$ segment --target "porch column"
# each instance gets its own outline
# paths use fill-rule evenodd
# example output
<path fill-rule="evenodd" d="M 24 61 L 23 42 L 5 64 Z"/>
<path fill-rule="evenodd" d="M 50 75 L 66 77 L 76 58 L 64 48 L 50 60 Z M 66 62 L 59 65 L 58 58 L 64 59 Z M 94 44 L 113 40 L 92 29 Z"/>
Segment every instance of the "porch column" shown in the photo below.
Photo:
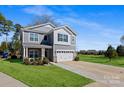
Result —
<path fill-rule="evenodd" d="M 41 48 L 41 58 L 43 59 L 45 56 L 45 48 Z"/>
<path fill-rule="evenodd" d="M 26 57 L 28 57 L 28 48 L 26 48 Z"/>
<path fill-rule="evenodd" d="M 23 60 L 25 57 L 25 48 L 23 46 Z"/>

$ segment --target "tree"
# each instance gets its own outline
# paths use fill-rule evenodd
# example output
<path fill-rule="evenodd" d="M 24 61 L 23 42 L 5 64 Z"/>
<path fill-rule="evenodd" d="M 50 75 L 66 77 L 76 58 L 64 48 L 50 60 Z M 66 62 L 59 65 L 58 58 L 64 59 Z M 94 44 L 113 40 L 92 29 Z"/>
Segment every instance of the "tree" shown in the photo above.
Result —
<path fill-rule="evenodd" d="M 105 56 L 109 58 L 109 61 L 112 61 L 110 60 L 118 55 L 115 49 L 110 45 L 109 47 L 108 45 L 108 48 L 106 52 L 105 51 Z"/>
<path fill-rule="evenodd" d="M 61 24 L 57 22 L 56 21 L 53 16 L 45 15 L 41 15 L 43 16 L 37 16 L 33 19 L 31 24 L 28 25 L 32 26 L 33 25 L 37 25 L 47 23 L 49 22 L 56 26 L 59 26 Z"/>
<path fill-rule="evenodd" d="M 2 49 L 1 48 L 1 44 L 0 47 L 0 52 Z"/>
<path fill-rule="evenodd" d="M 0 21 L 1 23 L 4 19 L 5 21 L 5 18 L 2 14 L 1 12 L 0 14 Z"/>
<path fill-rule="evenodd" d="M 2 25 L 5 20 L 5 18 L 0 12 L 0 35 L 2 35 L 2 30 L 3 32 L 2 28 L 3 29 Z"/>
<path fill-rule="evenodd" d="M 12 50 L 12 46 L 13 46 L 12 42 L 7 42 L 9 52 L 10 51 Z"/>
<path fill-rule="evenodd" d="M 21 42 L 18 40 L 16 40 L 13 44 L 13 48 L 16 52 L 17 51 L 21 48 Z"/>
<path fill-rule="evenodd" d="M 124 46 L 120 45 L 119 45 L 116 50 L 119 56 L 124 56 Z"/>
<path fill-rule="evenodd" d="M 105 53 L 105 51 L 103 50 L 99 50 L 98 53 L 98 55 L 104 55 Z"/>
<path fill-rule="evenodd" d="M 13 44 L 17 42 L 21 42 L 19 38 L 20 32 L 20 31 L 22 27 L 20 24 L 16 24 L 14 25 L 15 31 L 15 32 L 13 36 L 12 41 Z"/>
<path fill-rule="evenodd" d="M 4 41 L 2 42 L 1 43 L 1 50 L 4 51 L 6 50 L 6 42 Z"/>
<path fill-rule="evenodd" d="M 14 30 L 13 26 L 13 22 L 9 20 L 5 20 L 3 23 L 3 27 L 2 32 L 6 37 L 6 51 L 8 47 L 7 44 L 7 37 L 9 32 Z"/>
<path fill-rule="evenodd" d="M 21 42 L 20 39 L 19 35 L 20 37 L 20 33 L 22 26 L 19 24 L 15 24 L 14 26 L 15 32 L 12 39 L 12 43 L 11 41 L 12 44 L 11 57 L 14 56 L 16 56 L 17 51 L 20 55 Z"/>
<path fill-rule="evenodd" d="M 9 32 L 12 31 L 13 31 L 13 22 L 9 20 L 7 20 L 0 12 L 0 35 L 4 34 L 6 37 L 6 47 L 5 47 L 7 51 L 7 37 Z"/>
<path fill-rule="evenodd" d="M 120 38 L 120 41 L 123 45 L 124 43 L 124 35 Z"/>

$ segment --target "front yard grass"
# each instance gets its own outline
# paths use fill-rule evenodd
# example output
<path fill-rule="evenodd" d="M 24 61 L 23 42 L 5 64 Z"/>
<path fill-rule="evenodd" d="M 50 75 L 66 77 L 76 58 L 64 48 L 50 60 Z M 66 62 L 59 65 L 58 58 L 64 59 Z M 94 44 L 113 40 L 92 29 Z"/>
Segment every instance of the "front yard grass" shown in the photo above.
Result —
<path fill-rule="evenodd" d="M 81 61 L 85 61 L 90 62 L 103 64 L 107 65 L 111 65 L 115 66 L 124 67 L 124 57 L 119 57 L 113 58 L 111 62 L 110 62 L 108 58 L 107 58 L 103 55 L 84 55 L 80 54 L 78 55 L 79 57 L 80 62 Z"/>
<path fill-rule="evenodd" d="M 5 60 L 7 61 L 0 61 L 0 72 L 1 72 L 5 73 L 11 76 L 16 79 L 21 81 L 29 86 L 36 87 L 65 87 L 63 86 L 70 87 L 77 87 L 87 85 L 89 83 L 93 82 L 93 80 L 83 77 L 79 75 L 63 69 L 54 65 L 39 66 L 27 65 L 22 64 L 21 61 L 17 60 L 13 61 L 11 60 Z M 12 62 L 10 63 L 9 61 L 10 61 Z"/>

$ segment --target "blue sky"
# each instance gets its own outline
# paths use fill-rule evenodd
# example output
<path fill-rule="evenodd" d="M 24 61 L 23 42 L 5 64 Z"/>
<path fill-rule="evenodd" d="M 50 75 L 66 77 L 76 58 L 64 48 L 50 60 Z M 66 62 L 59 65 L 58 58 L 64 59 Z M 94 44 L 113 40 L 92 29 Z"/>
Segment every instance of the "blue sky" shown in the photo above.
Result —
<path fill-rule="evenodd" d="M 23 26 L 25 26 L 31 23 L 33 18 L 36 16 L 41 16 L 45 14 L 53 16 L 56 20 L 58 22 L 64 25 L 65 24 L 70 26 L 77 34 L 77 48 L 78 50 L 83 49 L 87 50 L 90 49 L 102 50 L 106 49 L 109 44 L 113 45 L 115 47 L 120 44 L 120 38 L 123 34 L 124 36 L 124 6 L 88 6 L 84 5 L 80 6 L 45 6 L 41 5 L 43 6 L 0 6 L 0 11 L 6 18 L 11 20 L 15 23 L 19 23 Z M 2 36 L 0 40 L 0 42 L 4 40 L 4 36 Z M 10 33 L 9 40 L 11 40 L 12 34 L 13 33 Z"/>

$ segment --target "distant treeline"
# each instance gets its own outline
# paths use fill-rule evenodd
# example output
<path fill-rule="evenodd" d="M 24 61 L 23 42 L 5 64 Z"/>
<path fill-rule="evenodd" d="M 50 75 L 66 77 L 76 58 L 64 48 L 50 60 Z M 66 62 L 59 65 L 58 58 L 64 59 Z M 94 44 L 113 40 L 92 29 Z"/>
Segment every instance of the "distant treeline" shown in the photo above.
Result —
<path fill-rule="evenodd" d="M 104 55 L 105 54 L 107 50 L 81 50 L 77 53 L 80 54 L 93 55 Z M 118 45 L 116 49 L 113 49 L 117 52 L 118 56 L 124 56 L 124 45 L 119 45 L 119 47 Z"/>
<path fill-rule="evenodd" d="M 77 53 L 80 54 L 93 55 L 104 55 L 105 54 L 105 50 L 98 50 L 100 51 L 94 50 L 81 50 Z"/>

